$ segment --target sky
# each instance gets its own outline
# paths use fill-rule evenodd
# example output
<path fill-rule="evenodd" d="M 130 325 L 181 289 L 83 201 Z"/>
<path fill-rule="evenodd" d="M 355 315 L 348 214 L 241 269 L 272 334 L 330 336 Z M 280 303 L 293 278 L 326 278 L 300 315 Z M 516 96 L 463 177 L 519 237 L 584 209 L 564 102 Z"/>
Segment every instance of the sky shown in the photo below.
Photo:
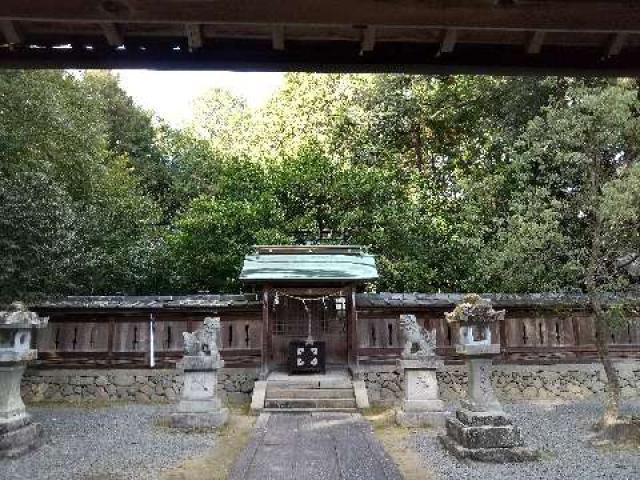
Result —
<path fill-rule="evenodd" d="M 193 101 L 208 89 L 214 87 L 227 88 L 235 94 L 244 96 L 251 107 L 258 107 L 264 104 L 279 87 L 283 80 L 283 74 L 278 72 L 237 72 L 163 71 L 141 70 L 116 70 L 122 86 L 135 102 L 145 108 L 151 110 L 175 127 L 183 126 L 191 117 Z"/>

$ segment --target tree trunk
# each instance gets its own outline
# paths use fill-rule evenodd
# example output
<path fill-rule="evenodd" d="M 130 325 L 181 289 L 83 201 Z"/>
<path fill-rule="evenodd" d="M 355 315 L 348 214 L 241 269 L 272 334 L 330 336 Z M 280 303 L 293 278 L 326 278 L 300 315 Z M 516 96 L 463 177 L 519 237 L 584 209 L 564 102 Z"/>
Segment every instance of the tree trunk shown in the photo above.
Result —
<path fill-rule="evenodd" d="M 592 229 L 591 248 L 586 281 L 587 291 L 594 318 L 596 348 L 607 378 L 607 388 L 605 412 L 596 427 L 605 428 L 613 424 L 618 420 L 620 403 L 620 386 L 619 377 L 610 355 L 608 342 L 611 335 L 610 327 L 603 307 L 598 289 L 598 274 L 602 260 L 602 218 L 599 206 L 601 185 L 601 167 L 599 157 L 595 154 L 590 174 L 590 197 L 592 212 Z"/>
<path fill-rule="evenodd" d="M 609 325 L 599 297 L 598 292 L 589 291 L 589 296 L 592 309 L 594 316 L 594 322 L 596 338 L 596 345 L 599 358 L 603 366 L 607 379 L 607 386 L 605 410 L 602 418 L 598 423 L 598 427 L 605 428 L 617 422 L 619 415 L 621 390 L 618 373 L 611 358 L 608 343 L 611 334 Z"/>

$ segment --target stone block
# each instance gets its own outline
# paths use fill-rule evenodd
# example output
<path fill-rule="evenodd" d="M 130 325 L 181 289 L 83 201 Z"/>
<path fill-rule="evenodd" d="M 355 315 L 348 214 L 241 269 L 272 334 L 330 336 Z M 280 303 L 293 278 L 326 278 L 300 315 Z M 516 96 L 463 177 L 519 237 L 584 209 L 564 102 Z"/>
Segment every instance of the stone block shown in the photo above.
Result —
<path fill-rule="evenodd" d="M 40 425 L 35 423 L 28 423 L 0 434 L 0 458 L 15 458 L 39 447 L 43 441 L 42 430 Z"/>
<path fill-rule="evenodd" d="M 134 384 L 134 377 L 130 375 L 118 374 L 117 374 L 112 377 L 112 383 L 117 386 L 119 387 L 123 387 L 130 386 Z"/>
<path fill-rule="evenodd" d="M 540 456 L 539 452 L 530 450 L 524 447 L 476 449 L 470 449 L 458 444 L 452 439 L 445 435 L 442 435 L 438 437 L 444 448 L 459 459 L 465 459 L 482 462 L 495 463 L 513 463 L 533 461 L 538 460 Z"/>
<path fill-rule="evenodd" d="M 190 429 L 217 428 L 226 423 L 229 415 L 228 409 L 222 408 L 218 410 L 210 412 L 193 413 L 177 412 L 170 415 L 170 423 L 172 427 Z"/>
<path fill-rule="evenodd" d="M 446 427 L 447 435 L 464 447 L 470 449 L 482 449 L 503 448 L 522 447 L 523 443 L 518 429 L 512 425 L 493 426 L 489 425 L 477 426 L 469 426 L 464 424 L 456 418 L 448 418 L 446 422 Z"/>
<path fill-rule="evenodd" d="M 425 428 L 423 427 L 438 428 L 444 426 L 448 413 L 443 411 L 407 411 L 402 409 L 397 411 L 396 412 L 395 419 L 397 424 L 406 427 L 418 427 Z"/>
<path fill-rule="evenodd" d="M 69 384 L 77 386 L 88 385 L 94 384 L 94 377 L 82 376 L 74 376 L 69 379 Z"/>
<path fill-rule="evenodd" d="M 458 409 L 456 412 L 456 418 L 465 425 L 472 426 L 502 426 L 511 425 L 511 421 L 509 417 L 499 412 L 475 412 L 464 409 Z"/>
<path fill-rule="evenodd" d="M 135 395 L 135 398 L 136 402 L 146 403 L 150 401 L 150 397 L 141 392 L 137 392 Z"/>
<path fill-rule="evenodd" d="M 153 393 L 153 390 L 150 385 L 146 384 L 143 384 L 140 388 L 139 390 L 140 392 L 148 397 L 149 396 Z"/>

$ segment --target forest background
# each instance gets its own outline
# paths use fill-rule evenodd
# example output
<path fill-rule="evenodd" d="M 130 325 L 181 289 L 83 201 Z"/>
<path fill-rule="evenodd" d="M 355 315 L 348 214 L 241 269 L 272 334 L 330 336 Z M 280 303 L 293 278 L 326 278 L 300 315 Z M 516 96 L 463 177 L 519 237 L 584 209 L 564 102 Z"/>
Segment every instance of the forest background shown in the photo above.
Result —
<path fill-rule="evenodd" d="M 635 80 L 450 76 L 286 74 L 282 88 L 261 108 L 250 108 L 244 99 L 214 88 L 197 100 L 192 123 L 176 130 L 135 104 L 110 72 L 4 71 L 0 73 L 0 295 L 4 301 L 70 294 L 168 294 L 242 291 L 238 278 L 243 256 L 256 244 L 297 244 L 324 238 L 329 243 L 363 244 L 376 256 L 381 279 L 372 287 L 379 291 L 580 292 L 595 288 L 617 291 L 633 289 L 640 277 L 640 161 L 640 91 Z"/>

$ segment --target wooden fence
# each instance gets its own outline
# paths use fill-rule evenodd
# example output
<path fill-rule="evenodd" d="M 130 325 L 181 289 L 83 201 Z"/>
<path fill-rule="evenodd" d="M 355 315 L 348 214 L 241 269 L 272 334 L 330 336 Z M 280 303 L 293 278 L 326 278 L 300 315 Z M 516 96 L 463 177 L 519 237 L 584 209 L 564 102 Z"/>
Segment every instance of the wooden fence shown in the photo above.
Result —
<path fill-rule="evenodd" d="M 262 338 L 261 308 L 256 301 L 239 308 L 177 308 L 168 310 L 163 308 L 118 309 L 108 308 L 38 308 L 39 312 L 50 317 L 48 328 L 37 331 L 34 340 L 39 352 L 39 365 L 44 368 L 138 368 L 153 365 L 159 367 L 173 366 L 182 355 L 182 332 L 197 330 L 205 316 L 221 316 L 221 353 L 228 367 L 257 366 L 260 362 Z M 501 345 L 502 354 L 499 361 L 506 363 L 590 362 L 596 358 L 592 318 L 584 308 L 544 308 L 521 306 L 508 309 L 506 320 L 491 333 Z M 425 328 L 437 330 L 438 352 L 450 362 L 460 361 L 455 353 L 453 333 L 444 320 L 444 313 L 450 307 L 423 305 L 381 306 L 357 305 L 358 354 L 362 364 L 394 361 L 402 350 L 398 319 L 400 313 L 413 313 Z M 613 333 L 610 342 L 612 353 L 619 358 L 640 358 L 640 322 L 632 319 Z M 150 343 L 153 330 L 153 349 Z"/>

